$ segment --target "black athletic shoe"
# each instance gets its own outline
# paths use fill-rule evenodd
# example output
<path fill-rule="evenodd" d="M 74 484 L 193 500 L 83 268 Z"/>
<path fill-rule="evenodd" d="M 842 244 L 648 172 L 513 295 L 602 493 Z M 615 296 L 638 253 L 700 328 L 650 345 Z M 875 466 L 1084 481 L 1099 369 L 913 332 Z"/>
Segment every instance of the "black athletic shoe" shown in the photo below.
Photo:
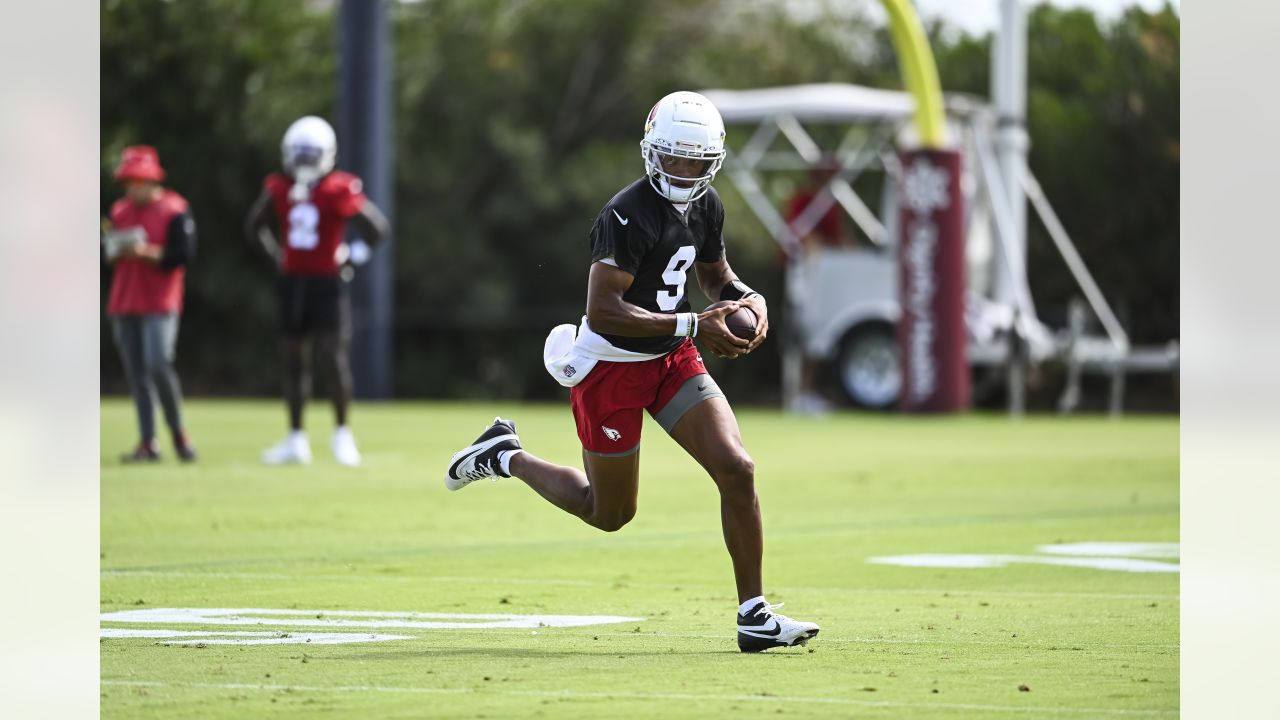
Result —
<path fill-rule="evenodd" d="M 737 622 L 739 648 L 743 652 L 759 652 L 778 647 L 787 647 L 805 644 L 819 633 L 819 626 L 809 622 L 798 621 L 773 612 L 774 608 L 781 608 L 783 604 L 771 605 L 761 601 L 745 615 L 738 615 Z"/>
<path fill-rule="evenodd" d="M 494 422 L 470 445 L 454 454 L 446 471 L 445 484 L 448 489 L 457 490 L 477 480 L 489 477 L 510 477 L 501 472 L 498 455 L 502 452 L 521 448 L 514 421 L 495 418 Z"/>
<path fill-rule="evenodd" d="M 196 462 L 197 458 L 197 453 L 194 447 L 188 441 L 184 440 L 181 442 L 175 443 L 174 448 L 177 455 L 181 462 L 186 463 Z"/>
<path fill-rule="evenodd" d="M 155 462 L 160 460 L 160 454 L 156 448 L 154 440 L 150 442 L 141 442 L 132 452 L 122 455 L 120 459 L 122 463 L 129 464 Z"/>

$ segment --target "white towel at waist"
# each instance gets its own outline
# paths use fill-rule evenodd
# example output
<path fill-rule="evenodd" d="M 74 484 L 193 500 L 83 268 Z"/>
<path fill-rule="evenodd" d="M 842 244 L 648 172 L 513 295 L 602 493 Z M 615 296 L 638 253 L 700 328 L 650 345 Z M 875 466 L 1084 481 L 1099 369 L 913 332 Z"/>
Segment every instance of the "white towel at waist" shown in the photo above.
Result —
<path fill-rule="evenodd" d="M 592 330 L 584 316 L 578 329 L 569 323 L 556 326 L 549 334 L 544 344 L 544 364 L 548 372 L 557 382 L 566 387 L 572 387 L 580 383 L 600 360 L 612 362 L 637 362 L 662 357 L 662 354 L 649 354 L 632 352 L 614 347 L 603 337 Z"/>

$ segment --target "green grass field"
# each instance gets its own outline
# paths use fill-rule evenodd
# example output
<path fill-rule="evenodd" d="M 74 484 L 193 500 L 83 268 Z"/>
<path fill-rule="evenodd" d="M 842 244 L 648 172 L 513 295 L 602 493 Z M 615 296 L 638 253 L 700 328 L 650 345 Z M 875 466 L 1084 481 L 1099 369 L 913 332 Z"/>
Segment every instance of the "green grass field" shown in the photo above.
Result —
<path fill-rule="evenodd" d="M 327 450 L 332 414 L 319 402 L 307 411 L 316 461 L 309 467 L 267 468 L 256 462 L 259 451 L 282 436 L 284 412 L 280 402 L 190 401 L 186 419 L 202 455 L 198 465 L 121 466 L 115 458 L 136 440 L 131 405 L 113 398 L 101 406 L 101 612 L 177 608 L 243 608 L 297 611 L 280 622 L 331 622 L 345 611 L 543 615 L 610 615 L 644 619 L 576 627 L 464 628 L 218 625 L 195 618 L 139 623 L 103 619 L 103 632 L 140 630 L 212 633 L 178 645 L 157 637 L 104 637 L 101 641 L 101 713 L 112 718 L 724 717 L 729 716 L 910 718 L 1177 717 L 1179 709 L 1179 575 L 1045 564 L 1040 546 L 1084 542 L 1177 543 L 1179 538 L 1178 425 L 1177 418 L 913 418 L 848 414 L 815 421 L 762 410 L 740 412 L 744 436 L 757 465 L 766 536 L 765 580 L 771 602 L 786 601 L 785 613 L 822 624 L 822 632 L 809 646 L 746 656 L 736 650 L 733 617 L 737 605 L 713 484 L 651 421 L 646 421 L 639 514 L 622 532 L 602 534 L 547 504 L 517 480 L 481 482 L 451 494 L 442 485 L 443 464 L 497 413 L 517 419 L 526 448 L 548 459 L 577 464 L 580 453 L 567 404 L 358 404 L 352 418 L 366 461 L 359 470 L 337 467 Z M 908 567 L 867 562 L 870 557 L 928 554 L 1017 556 L 1003 568 Z M 401 635 L 406 639 L 338 644 L 300 641 L 309 632 Z M 269 638 L 294 644 L 217 644 L 247 638 Z"/>

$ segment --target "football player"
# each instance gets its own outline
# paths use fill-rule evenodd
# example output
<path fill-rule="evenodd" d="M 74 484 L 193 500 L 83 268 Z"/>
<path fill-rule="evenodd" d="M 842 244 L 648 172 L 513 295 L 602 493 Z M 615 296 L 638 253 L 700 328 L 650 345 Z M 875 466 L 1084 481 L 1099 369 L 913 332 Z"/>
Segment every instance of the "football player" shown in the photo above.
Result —
<path fill-rule="evenodd" d="M 329 378 L 336 421 L 331 447 L 335 459 L 342 465 L 357 466 L 361 458 L 347 419 L 353 384 L 347 356 L 351 335 L 350 304 L 345 266 L 363 264 L 390 229 L 384 214 L 363 194 L 361 178 L 334 168 L 337 149 L 336 135 L 327 121 L 309 115 L 292 123 L 282 141 L 283 173 L 272 173 L 265 179 L 262 192 L 249 213 L 246 225 L 247 239 L 266 253 L 280 271 L 277 283 L 281 353 L 284 361 L 284 387 L 290 430 L 285 439 L 261 454 L 265 464 L 310 463 L 312 453 L 303 425 L 303 407 L 310 388 L 310 363 L 313 342 Z M 361 235 L 349 245 L 343 241 L 347 220 L 353 221 Z M 269 226 L 274 214 L 279 231 L 278 237 Z"/>
<path fill-rule="evenodd" d="M 724 208 L 711 184 L 725 157 L 725 132 L 720 114 L 704 96 L 680 91 L 662 98 L 649 113 L 641 146 L 646 175 L 619 192 L 601 210 L 592 229 L 587 312 L 575 336 L 571 325 L 552 331 L 544 358 L 555 379 L 571 388 L 571 401 L 586 470 L 551 463 L 523 450 L 513 421 L 497 418 L 476 441 L 453 456 L 446 471 L 445 486 L 454 491 L 484 477 L 518 477 L 555 506 L 606 532 L 618 531 L 636 512 L 642 410 L 646 412 L 710 473 L 720 492 L 722 525 L 735 576 L 738 596 L 737 639 L 743 653 L 801 644 L 818 634 L 819 626 L 778 615 L 764 597 L 762 575 L 763 537 L 753 461 L 745 450 L 734 412 L 704 366 L 692 338 L 720 357 L 737 358 L 753 352 L 767 336 L 768 314 L 764 298 L 739 280 L 726 260 L 723 238 Z M 750 341 L 737 337 L 726 327 L 725 316 L 747 306 L 758 318 L 758 334 Z M 685 290 L 690 269 L 706 295 L 726 302 L 701 313 L 691 313 Z"/>

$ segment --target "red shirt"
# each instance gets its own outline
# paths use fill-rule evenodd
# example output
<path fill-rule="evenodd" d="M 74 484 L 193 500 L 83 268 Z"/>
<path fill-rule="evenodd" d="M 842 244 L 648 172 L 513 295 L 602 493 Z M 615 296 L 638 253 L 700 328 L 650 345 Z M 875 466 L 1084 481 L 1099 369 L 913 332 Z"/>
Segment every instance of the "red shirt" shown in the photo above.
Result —
<path fill-rule="evenodd" d="M 295 182 L 282 173 L 273 173 L 265 179 L 264 186 L 271 195 L 279 224 L 283 253 L 283 272 L 290 275 L 327 276 L 337 275 L 340 269 L 337 254 L 344 237 L 346 221 L 360 212 L 366 200 L 360 178 L 342 171 L 332 171 L 312 187 L 309 197 L 301 202 L 295 202 L 288 196 Z"/>
<path fill-rule="evenodd" d="M 830 247 L 838 247 L 842 245 L 842 221 L 839 204 L 835 202 L 821 217 L 809 233 L 817 237 L 820 245 Z M 804 190 L 799 192 L 791 198 L 787 209 L 786 220 L 792 226 L 819 193 L 815 191 Z"/>
<path fill-rule="evenodd" d="M 182 266 L 166 269 L 138 258 L 126 258 L 115 262 L 106 314 L 113 316 L 132 314 L 157 314 L 181 312 L 184 287 L 185 270 Z M 122 198 L 113 204 L 110 215 L 112 226 L 120 231 L 142 226 L 148 244 L 162 247 L 168 244 L 168 228 L 174 217 L 188 211 L 188 202 L 177 193 L 165 188 L 158 200 L 144 205 L 136 205 L 127 198 Z"/>

